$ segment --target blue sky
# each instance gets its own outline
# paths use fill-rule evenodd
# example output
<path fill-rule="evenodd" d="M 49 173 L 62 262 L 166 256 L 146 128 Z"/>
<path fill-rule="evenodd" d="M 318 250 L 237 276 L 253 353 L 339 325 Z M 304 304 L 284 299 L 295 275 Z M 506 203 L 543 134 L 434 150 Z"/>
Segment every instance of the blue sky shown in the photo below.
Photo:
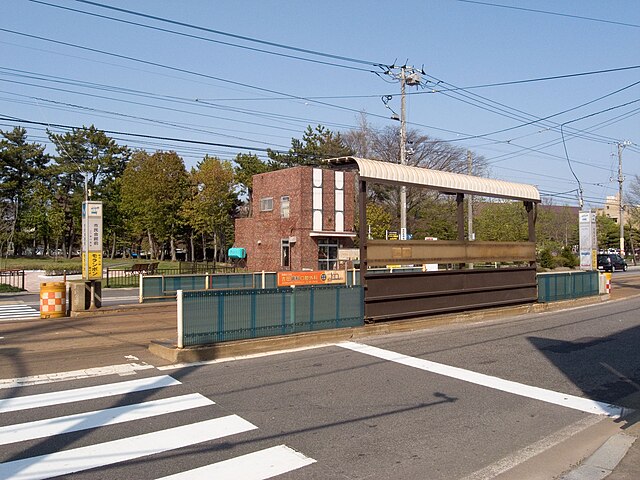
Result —
<path fill-rule="evenodd" d="M 121 143 L 150 150 L 177 150 L 189 168 L 206 154 L 229 160 L 242 151 L 263 155 L 259 148 L 288 149 L 292 137 L 300 138 L 307 125 L 322 124 L 337 132 L 356 128 L 361 110 L 375 129 L 395 124 L 380 97 L 393 94 L 389 106 L 400 112 L 399 86 L 373 73 L 375 64 L 409 64 L 426 70 L 427 89 L 408 89 L 407 106 L 408 127 L 434 138 L 447 140 L 487 157 L 494 178 L 534 184 L 555 204 L 577 205 L 577 184 L 567 161 L 559 127 L 564 124 L 566 152 L 583 187 L 586 206 L 597 207 L 618 190 L 618 142 L 634 142 L 622 151 L 625 186 L 640 172 L 640 82 L 640 68 L 480 88 L 485 85 L 640 66 L 640 4 L 635 0 L 512 1 L 409 0 L 402 2 L 331 0 L 320 2 L 251 0 L 243 1 L 98 0 L 95 5 L 74 0 L 12 0 L 1 5 L 0 36 L 0 130 L 23 124 L 33 141 L 45 142 L 45 125 L 94 126 L 104 130 L 245 147 L 249 150 L 112 134 Z M 237 35 L 344 58 L 320 56 L 242 39 Z M 102 4 L 186 24 L 179 25 L 105 8 Z M 194 29 L 188 24 L 237 36 Z"/>

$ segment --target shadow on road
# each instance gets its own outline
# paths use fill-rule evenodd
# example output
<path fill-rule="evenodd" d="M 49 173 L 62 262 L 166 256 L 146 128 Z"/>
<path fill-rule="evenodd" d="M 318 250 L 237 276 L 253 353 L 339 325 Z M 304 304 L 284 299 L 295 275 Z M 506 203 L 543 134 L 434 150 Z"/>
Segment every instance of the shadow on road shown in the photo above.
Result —
<path fill-rule="evenodd" d="M 640 412 L 640 348 L 640 327 L 633 327 L 605 337 L 586 337 L 571 341 L 566 341 L 540 337 L 526 337 L 557 368 L 583 392 L 585 397 L 597 401 L 615 405 Z M 635 423 L 636 415 L 629 415 L 623 421 Z"/>

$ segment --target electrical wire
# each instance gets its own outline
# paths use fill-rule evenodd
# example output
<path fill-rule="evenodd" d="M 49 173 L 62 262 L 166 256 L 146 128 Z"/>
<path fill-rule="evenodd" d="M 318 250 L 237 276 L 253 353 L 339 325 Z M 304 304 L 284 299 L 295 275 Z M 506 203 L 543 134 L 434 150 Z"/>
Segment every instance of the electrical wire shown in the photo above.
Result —
<path fill-rule="evenodd" d="M 636 24 L 602 19 L 571 14 L 568 14 L 543 10 L 499 4 L 484 1 L 474 0 L 457 0 L 458 2 L 486 6 L 509 9 L 534 13 L 577 19 L 603 23 L 629 27 L 640 28 L 640 24 Z"/>
<path fill-rule="evenodd" d="M 29 0 L 30 2 L 69 11 L 130 25 L 137 27 L 149 29 L 189 38 L 201 40 L 214 43 L 277 56 L 326 65 L 371 73 L 372 70 L 329 62 L 275 52 L 267 50 L 215 40 L 210 38 L 189 34 L 182 32 L 125 20 L 95 13 L 49 3 L 41 0 Z M 163 20 L 172 23 L 170 20 Z M 104 6 L 106 9 L 111 7 Z"/>

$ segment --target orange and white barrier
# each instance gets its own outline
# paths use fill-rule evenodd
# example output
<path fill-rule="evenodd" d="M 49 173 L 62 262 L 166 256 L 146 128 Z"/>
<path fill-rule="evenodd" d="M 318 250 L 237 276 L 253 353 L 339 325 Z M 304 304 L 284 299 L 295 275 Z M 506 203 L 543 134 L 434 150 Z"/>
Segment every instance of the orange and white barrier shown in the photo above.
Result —
<path fill-rule="evenodd" d="M 57 318 L 66 316 L 66 284 L 63 282 L 51 282 L 49 283 L 42 283 L 40 290 L 40 314 L 41 318 Z"/>

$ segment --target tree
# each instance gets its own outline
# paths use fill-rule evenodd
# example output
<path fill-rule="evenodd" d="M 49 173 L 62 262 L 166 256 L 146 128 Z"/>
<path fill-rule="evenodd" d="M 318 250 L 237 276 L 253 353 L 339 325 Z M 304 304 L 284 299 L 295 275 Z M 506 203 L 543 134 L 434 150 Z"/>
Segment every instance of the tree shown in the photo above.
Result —
<path fill-rule="evenodd" d="M 15 253 L 20 254 L 24 245 L 24 239 L 22 233 L 22 226 L 25 214 L 23 207 L 32 190 L 42 177 L 43 169 L 49 159 L 44 153 L 45 146 L 27 142 L 27 131 L 21 127 L 15 127 L 11 132 L 0 131 L 0 187 L 0 202 L 2 202 L 4 213 L 1 219 L 4 225 L 3 229 L 6 233 L 5 246 L 9 242 L 15 242 Z"/>
<path fill-rule="evenodd" d="M 251 209 L 253 189 L 253 176 L 259 174 L 268 172 L 274 170 L 273 165 L 261 161 L 256 155 L 250 154 L 238 154 L 235 159 L 236 166 L 234 170 L 235 180 L 240 189 L 240 195 L 247 195 L 248 216 L 252 215 Z"/>
<path fill-rule="evenodd" d="M 279 153 L 269 149 L 267 153 L 271 164 L 274 169 L 279 169 L 302 165 L 318 165 L 325 159 L 352 155 L 352 150 L 345 143 L 340 133 L 334 133 L 323 126 L 319 125 L 314 129 L 310 126 L 308 126 L 301 140 L 292 138 L 290 151 L 286 153 Z"/>
<path fill-rule="evenodd" d="M 234 191 L 234 174 L 232 164 L 214 157 L 207 156 L 190 172 L 191 197 L 186 199 L 182 206 L 180 213 L 183 223 L 187 225 L 196 233 L 201 234 L 202 240 L 203 258 L 207 257 L 206 253 L 207 241 L 211 239 L 214 250 L 214 259 L 218 258 L 218 252 L 224 253 L 233 243 L 233 215 L 237 205 L 237 197 Z M 192 242 L 192 256 L 193 254 L 193 240 Z"/>
<path fill-rule="evenodd" d="M 407 152 L 406 161 L 407 165 L 457 173 L 467 173 L 468 169 L 467 153 L 465 149 L 450 144 L 421 134 L 416 130 L 410 128 L 407 132 Z M 368 124 L 365 118 L 361 116 L 359 128 L 345 133 L 344 138 L 345 142 L 351 149 L 355 156 L 393 163 L 400 164 L 400 134 L 399 127 L 387 127 L 381 130 L 374 130 Z M 421 188 L 407 188 L 407 227 L 409 231 L 417 234 L 425 230 L 425 226 L 439 223 L 438 212 L 421 208 L 421 204 L 435 204 L 441 197 L 438 193 Z M 400 188 L 374 184 L 371 189 L 373 201 L 387 206 L 389 211 L 394 212 L 395 222 L 399 222 L 400 204 Z M 487 167 L 484 157 L 472 155 L 473 173 L 478 176 L 486 173 Z M 434 218 L 429 217 L 434 214 Z"/>
<path fill-rule="evenodd" d="M 598 247 L 603 249 L 610 248 L 618 248 L 620 237 L 619 226 L 616 221 L 605 215 L 597 215 L 596 220 Z"/>
<path fill-rule="evenodd" d="M 527 214 L 522 202 L 498 201 L 500 202 L 483 203 L 476 214 L 474 221 L 474 228 L 477 240 L 488 241 L 528 241 L 528 225 Z"/>
<path fill-rule="evenodd" d="M 122 174 L 131 153 L 126 146 L 120 146 L 112 139 L 92 125 L 89 127 L 75 128 L 70 132 L 63 134 L 48 133 L 50 139 L 55 146 L 57 154 L 52 165 L 48 167 L 47 174 L 56 179 L 55 192 L 56 199 L 65 216 L 66 242 L 63 242 L 63 250 L 69 257 L 80 228 L 81 205 L 84 198 L 105 199 L 105 211 L 112 206 L 108 204 L 109 197 L 104 194 L 111 189 L 111 185 Z M 109 232 L 110 224 L 105 223 L 105 230 Z"/>
<path fill-rule="evenodd" d="M 179 213 L 184 201 L 188 194 L 189 179 L 182 159 L 174 152 L 165 152 L 159 151 L 151 155 L 143 151 L 138 151 L 133 155 L 122 176 L 120 188 L 120 207 L 125 217 L 127 225 L 140 241 L 146 234 L 152 258 L 164 260 L 165 251 L 164 244 L 168 240 L 170 244 L 170 253 L 172 260 L 176 260 L 176 235 L 181 224 Z"/>

